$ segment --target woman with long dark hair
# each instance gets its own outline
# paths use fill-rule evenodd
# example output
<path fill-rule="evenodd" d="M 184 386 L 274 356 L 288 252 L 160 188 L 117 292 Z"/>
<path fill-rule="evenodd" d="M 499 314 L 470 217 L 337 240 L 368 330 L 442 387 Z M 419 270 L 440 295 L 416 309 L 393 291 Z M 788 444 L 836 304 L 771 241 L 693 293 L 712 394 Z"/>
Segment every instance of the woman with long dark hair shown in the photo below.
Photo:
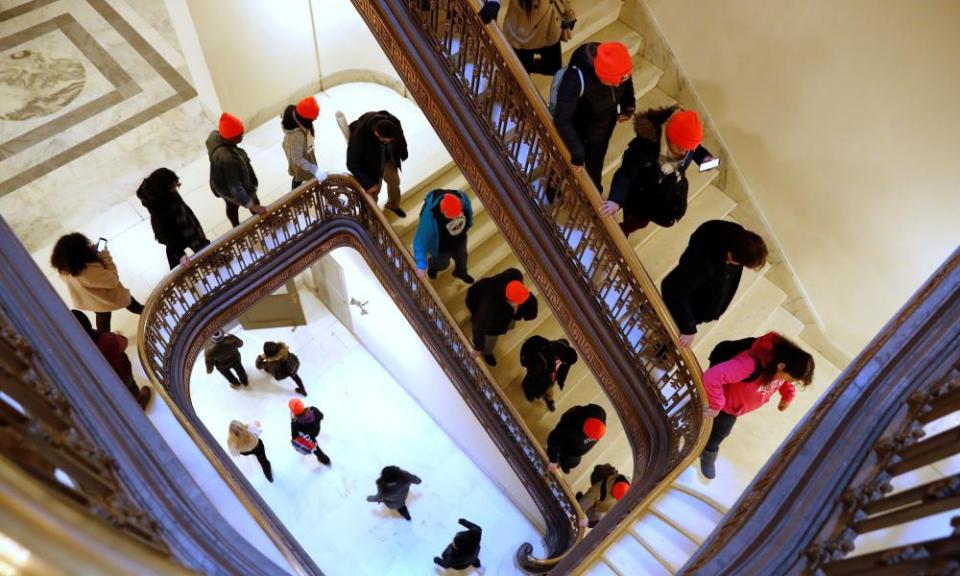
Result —
<path fill-rule="evenodd" d="M 288 173 L 292 179 L 291 189 L 295 189 L 305 181 L 315 178 L 319 181 L 326 179 L 326 174 L 317 165 L 314 148 L 314 139 L 315 133 L 313 123 L 319 115 L 319 105 L 314 97 L 310 96 L 302 99 L 295 105 L 286 106 L 282 118 L 282 127 L 284 132 L 283 149 L 288 162 Z"/>
<path fill-rule="evenodd" d="M 61 237 L 54 246 L 51 258 L 51 265 L 60 273 L 60 277 L 66 284 L 75 308 L 95 312 L 97 331 L 110 332 L 111 315 L 112 311 L 124 308 L 133 313 L 140 314 L 144 306 L 133 297 L 128 289 L 120 282 L 116 267 L 108 250 L 98 251 L 96 247 L 87 237 L 80 233 L 71 233 Z"/>
<path fill-rule="evenodd" d="M 165 247 L 169 266 L 172 271 L 178 264 L 187 266 L 189 262 L 185 251 L 189 247 L 195 254 L 210 243 L 194 213 L 179 194 L 180 180 L 174 172 L 167 168 L 159 168 L 151 173 L 141 184 L 137 191 L 137 196 L 149 213 L 151 224 L 156 240 Z"/>
<path fill-rule="evenodd" d="M 507 9 L 502 28 L 504 35 L 527 72 L 548 75 L 553 75 L 562 67 L 562 57 L 561 42 L 564 28 L 571 29 L 576 21 L 564 0 L 514 0 Z M 487 0 L 479 13 L 485 24 L 496 19 L 500 5 L 499 0 Z"/>
<path fill-rule="evenodd" d="M 812 383 L 815 366 L 813 357 L 784 337 L 773 331 L 758 338 L 719 343 L 710 356 L 711 366 L 704 374 L 703 379 L 709 401 L 709 408 L 705 409 L 706 415 L 713 417 L 711 433 L 705 448 L 701 455 L 701 470 L 704 476 L 711 479 L 715 477 L 715 464 L 720 444 L 730 433 L 738 417 L 758 409 L 769 401 L 775 392 L 780 394 L 779 411 L 785 411 L 794 398 L 796 384 L 805 387 Z"/>

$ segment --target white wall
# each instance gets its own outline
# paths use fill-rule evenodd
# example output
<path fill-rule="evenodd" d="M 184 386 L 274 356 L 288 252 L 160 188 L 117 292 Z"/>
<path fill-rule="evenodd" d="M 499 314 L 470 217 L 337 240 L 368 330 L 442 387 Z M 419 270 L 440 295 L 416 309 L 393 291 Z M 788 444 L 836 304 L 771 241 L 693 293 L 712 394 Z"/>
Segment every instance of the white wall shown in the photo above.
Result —
<path fill-rule="evenodd" d="M 540 530 L 544 529 L 544 521 L 523 483 L 517 477 L 416 332 L 384 289 L 359 253 L 350 248 L 340 248 L 328 253 L 343 269 L 349 297 L 366 302 L 367 315 L 361 315 L 359 308 L 351 306 L 354 335 L 456 443 L 501 489 Z"/>
<path fill-rule="evenodd" d="M 941 0 L 918 2 L 880 2 L 875 0 L 815 1 L 808 2 L 645 0 L 703 100 L 822 319 L 832 340 L 850 353 L 856 353 L 960 243 L 957 135 L 960 131 L 960 36 L 955 33 L 960 17 L 960 2 Z"/>

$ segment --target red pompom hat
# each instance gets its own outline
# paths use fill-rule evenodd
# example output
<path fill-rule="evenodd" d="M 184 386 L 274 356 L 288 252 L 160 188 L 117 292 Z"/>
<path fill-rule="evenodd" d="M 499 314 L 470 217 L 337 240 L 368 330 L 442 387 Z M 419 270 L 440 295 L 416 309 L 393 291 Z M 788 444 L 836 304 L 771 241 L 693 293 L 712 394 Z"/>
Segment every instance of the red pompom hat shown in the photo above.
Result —
<path fill-rule="evenodd" d="M 619 42 L 606 42 L 599 44 L 594 62 L 595 75 L 605 84 L 618 85 L 623 81 L 624 76 L 632 72 L 633 64 L 630 54 L 625 45 Z"/>
<path fill-rule="evenodd" d="M 439 203 L 439 207 L 442 214 L 448 219 L 452 219 L 458 216 L 462 213 L 462 204 L 459 198 L 455 194 L 445 193 Z"/>
<path fill-rule="evenodd" d="M 224 138 L 229 140 L 238 137 L 244 133 L 244 126 L 242 121 L 235 116 L 227 112 L 223 112 L 219 120 L 218 133 Z"/>
<path fill-rule="evenodd" d="M 666 133 L 668 140 L 676 146 L 684 150 L 688 151 L 696 149 L 703 142 L 703 127 L 698 115 L 695 111 L 683 110 L 674 113 L 668 121 L 666 128 Z"/>
<path fill-rule="evenodd" d="M 518 305 L 525 303 L 530 296 L 530 291 L 522 282 L 515 280 L 508 282 L 505 291 L 505 295 L 508 301 Z"/>
<path fill-rule="evenodd" d="M 311 121 L 315 120 L 319 116 L 320 108 L 318 103 L 314 96 L 310 96 L 302 99 L 296 104 L 296 113 L 303 118 Z"/>
<path fill-rule="evenodd" d="M 597 418 L 589 418 L 584 422 L 583 429 L 584 434 L 589 438 L 596 441 L 603 437 L 605 433 L 605 426 L 604 422 Z"/>
<path fill-rule="evenodd" d="M 621 480 L 622 481 L 615 482 L 611 490 L 611 493 L 614 498 L 619 501 L 625 496 L 629 489 L 629 483 Z"/>
<path fill-rule="evenodd" d="M 288 406 L 291 413 L 296 416 L 304 412 L 305 408 L 304 404 L 302 400 L 298 398 L 294 398 L 288 401 Z"/>

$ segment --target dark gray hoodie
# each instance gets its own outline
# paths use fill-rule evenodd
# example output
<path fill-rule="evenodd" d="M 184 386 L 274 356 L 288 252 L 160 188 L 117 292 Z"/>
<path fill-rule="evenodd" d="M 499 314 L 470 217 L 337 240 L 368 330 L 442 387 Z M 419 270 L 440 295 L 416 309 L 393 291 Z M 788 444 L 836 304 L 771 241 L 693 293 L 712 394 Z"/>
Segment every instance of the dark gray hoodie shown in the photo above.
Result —
<path fill-rule="evenodd" d="M 231 203 L 246 207 L 250 207 L 257 198 L 258 181 L 248 156 L 244 150 L 222 138 L 218 131 L 214 130 L 207 138 L 206 145 L 210 162 L 210 183 L 211 189 L 215 195 Z"/>

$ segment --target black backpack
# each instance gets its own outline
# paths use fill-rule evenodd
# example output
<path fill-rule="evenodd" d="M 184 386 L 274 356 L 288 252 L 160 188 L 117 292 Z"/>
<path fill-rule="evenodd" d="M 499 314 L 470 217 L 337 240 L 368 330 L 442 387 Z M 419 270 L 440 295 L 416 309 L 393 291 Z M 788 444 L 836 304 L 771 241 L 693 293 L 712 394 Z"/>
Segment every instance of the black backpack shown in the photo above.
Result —
<path fill-rule="evenodd" d="M 659 184 L 651 191 L 649 200 L 650 208 L 650 220 L 662 227 L 671 227 L 684 216 L 687 210 L 688 198 L 688 182 L 683 174 L 678 178 L 673 175 L 661 175 Z"/>
<path fill-rule="evenodd" d="M 708 358 L 710 367 L 731 359 L 742 352 L 750 349 L 756 338 L 752 337 L 731 341 L 723 341 L 717 344 L 711 352 Z M 746 382 L 752 381 L 758 377 L 763 370 L 759 362 L 756 362 L 756 369 L 747 377 L 742 381 Z"/>

